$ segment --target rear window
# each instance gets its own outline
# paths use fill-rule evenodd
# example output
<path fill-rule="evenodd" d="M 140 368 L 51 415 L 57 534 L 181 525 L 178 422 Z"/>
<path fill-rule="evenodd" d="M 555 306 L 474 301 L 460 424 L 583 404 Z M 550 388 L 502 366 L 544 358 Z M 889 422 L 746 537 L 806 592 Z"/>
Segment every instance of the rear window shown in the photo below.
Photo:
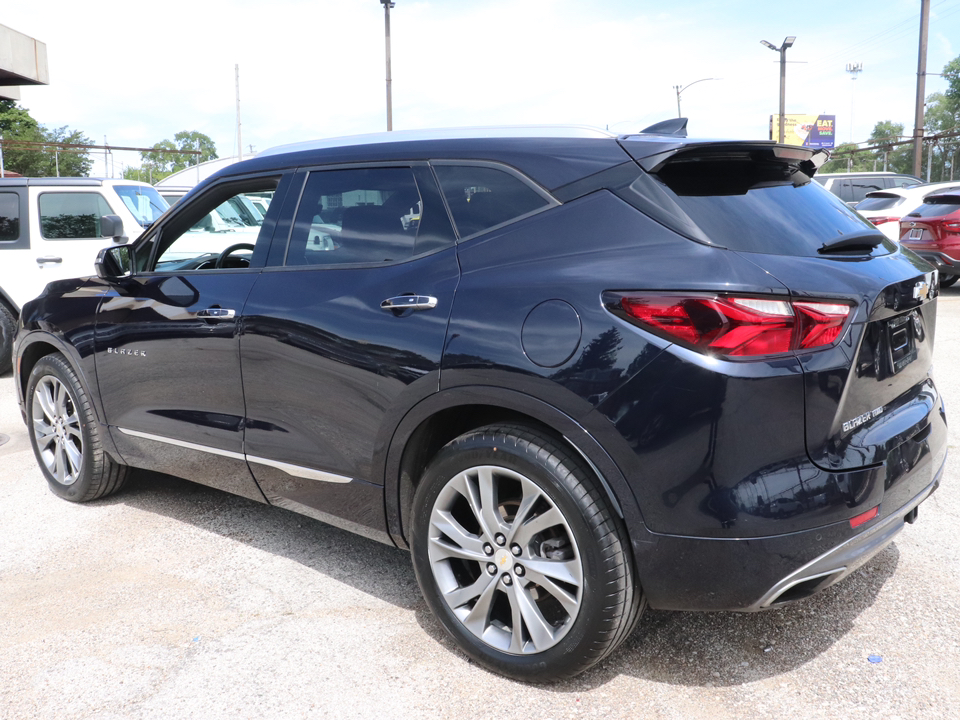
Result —
<path fill-rule="evenodd" d="M 950 196 L 942 198 L 926 198 L 923 204 L 908 214 L 907 217 L 938 217 L 948 215 L 960 210 L 960 197 L 956 196 Z"/>
<path fill-rule="evenodd" d="M 163 214 L 169 205 L 154 188 L 136 185 L 117 185 L 113 187 L 127 208 L 131 212 L 142 227 L 147 228 Z"/>
<path fill-rule="evenodd" d="M 903 203 L 905 199 L 901 196 L 895 195 L 886 195 L 882 196 L 868 197 L 857 204 L 856 209 L 859 211 L 873 211 L 886 210 L 897 206 Z"/>
<path fill-rule="evenodd" d="M 818 256 L 817 250 L 826 242 L 847 234 L 877 229 L 835 196 L 798 169 L 785 163 L 729 159 L 712 161 L 696 158 L 691 161 L 669 163 L 656 173 L 678 206 L 712 243 L 737 251 L 799 256 Z M 882 245 L 876 252 L 885 252 Z"/>

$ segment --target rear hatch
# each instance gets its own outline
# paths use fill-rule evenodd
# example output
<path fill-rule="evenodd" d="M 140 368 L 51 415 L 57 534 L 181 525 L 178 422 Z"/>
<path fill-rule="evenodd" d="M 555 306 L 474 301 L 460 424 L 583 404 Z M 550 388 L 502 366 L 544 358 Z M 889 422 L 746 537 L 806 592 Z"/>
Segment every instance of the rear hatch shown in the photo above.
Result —
<path fill-rule="evenodd" d="M 810 181 L 822 156 L 806 149 L 765 143 L 720 143 L 692 145 L 644 156 L 644 143 L 620 140 L 648 174 L 634 184 L 644 194 L 669 200 L 673 220 L 665 214 L 659 219 L 691 239 L 735 251 L 778 279 L 790 292 L 793 302 L 837 303 L 850 306 L 847 322 L 838 342 L 810 351 L 797 350 L 804 376 L 806 445 L 809 458 L 824 470 L 845 471 L 879 465 L 906 443 L 924 437 L 939 402 L 930 374 L 936 321 L 937 273 L 914 253 L 905 251 L 816 182 Z"/>
<path fill-rule="evenodd" d="M 952 194 L 927 196 L 920 206 L 903 217 L 900 225 L 901 229 L 901 241 L 911 247 L 920 247 L 924 249 L 932 249 L 935 245 L 943 240 L 944 227 L 942 222 L 946 216 L 960 212 L 960 195 Z"/>

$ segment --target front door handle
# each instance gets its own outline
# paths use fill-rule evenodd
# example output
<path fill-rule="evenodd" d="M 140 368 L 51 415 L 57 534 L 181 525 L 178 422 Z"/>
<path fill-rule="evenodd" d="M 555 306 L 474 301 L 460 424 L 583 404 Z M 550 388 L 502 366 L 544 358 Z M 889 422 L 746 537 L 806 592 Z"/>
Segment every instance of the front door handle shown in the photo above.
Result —
<path fill-rule="evenodd" d="M 36 258 L 37 263 L 41 266 L 47 263 L 62 263 L 62 258 L 54 256 L 44 256 Z"/>
<path fill-rule="evenodd" d="M 234 309 L 216 308 L 209 308 L 197 311 L 196 316 L 202 318 L 208 319 L 223 320 L 234 319 L 236 314 Z"/>
<path fill-rule="evenodd" d="M 426 310 L 435 308 L 437 305 L 437 298 L 431 296 L 411 295 L 402 295 L 384 300 L 381 304 L 382 309 L 395 311 L 412 310 Z"/>

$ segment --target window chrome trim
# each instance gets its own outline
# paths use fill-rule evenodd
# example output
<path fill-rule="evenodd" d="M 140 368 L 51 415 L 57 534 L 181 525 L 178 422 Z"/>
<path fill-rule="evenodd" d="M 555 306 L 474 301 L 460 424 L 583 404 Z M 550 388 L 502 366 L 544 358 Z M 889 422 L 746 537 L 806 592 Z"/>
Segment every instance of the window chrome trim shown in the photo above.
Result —
<path fill-rule="evenodd" d="M 348 483 L 353 482 L 352 478 L 340 475 L 260 457 L 252 456 L 175 439 L 120 427 L 117 427 L 119 431 L 127 435 L 193 450 L 272 467 L 280 470 L 291 476 L 323 482 L 336 483 Z"/>

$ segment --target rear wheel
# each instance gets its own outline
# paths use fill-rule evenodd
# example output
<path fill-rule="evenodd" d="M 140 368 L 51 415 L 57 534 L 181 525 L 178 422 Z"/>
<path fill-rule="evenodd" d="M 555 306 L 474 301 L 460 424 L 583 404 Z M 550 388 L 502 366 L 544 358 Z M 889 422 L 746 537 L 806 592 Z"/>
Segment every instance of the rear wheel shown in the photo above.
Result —
<path fill-rule="evenodd" d="M 955 284 L 960 278 L 958 275 L 946 276 L 941 275 L 940 282 L 940 287 L 949 287 Z"/>
<path fill-rule="evenodd" d="M 581 461 L 552 439 L 522 426 L 486 427 L 457 438 L 442 449 L 427 468 L 415 495 L 412 541 L 413 561 L 420 586 L 430 607 L 460 647 L 477 662 L 494 671 L 526 681 L 552 681 L 575 676 L 613 651 L 634 627 L 643 607 L 642 593 L 634 581 L 628 542 L 623 524 L 610 508 Z"/>
<path fill-rule="evenodd" d="M 13 314 L 4 302 L 0 301 L 0 375 L 4 374 L 10 370 L 12 366 L 12 352 L 14 335 L 16 326 L 16 322 Z"/>
<path fill-rule="evenodd" d="M 52 491 L 59 496 L 70 501 L 83 502 L 106 496 L 120 489 L 126 480 L 129 468 L 113 461 L 102 449 L 99 426 L 88 398 L 76 374 L 62 354 L 54 354 L 41 358 L 31 372 L 26 393 L 28 429 L 32 445 L 42 471 Z"/>

